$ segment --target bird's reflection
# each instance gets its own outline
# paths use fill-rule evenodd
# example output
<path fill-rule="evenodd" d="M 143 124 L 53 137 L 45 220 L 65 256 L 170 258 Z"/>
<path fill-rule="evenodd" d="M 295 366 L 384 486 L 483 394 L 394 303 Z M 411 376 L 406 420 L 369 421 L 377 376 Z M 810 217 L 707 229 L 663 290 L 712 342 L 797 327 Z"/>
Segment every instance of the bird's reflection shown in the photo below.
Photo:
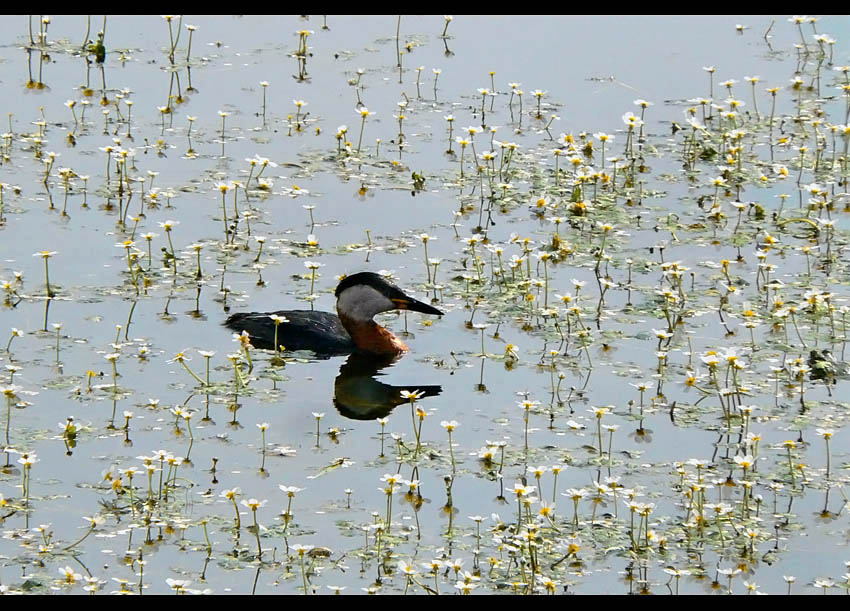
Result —
<path fill-rule="evenodd" d="M 341 366 L 334 385 L 334 405 L 343 417 L 358 420 L 371 420 L 387 416 L 397 406 L 409 401 L 401 396 L 401 391 L 419 391 L 424 393 L 423 398 L 439 395 L 442 391 L 441 385 L 392 385 L 381 382 L 377 378 L 384 374 L 379 372 L 392 366 L 398 358 L 391 356 L 383 358 L 370 354 L 352 353 Z"/>

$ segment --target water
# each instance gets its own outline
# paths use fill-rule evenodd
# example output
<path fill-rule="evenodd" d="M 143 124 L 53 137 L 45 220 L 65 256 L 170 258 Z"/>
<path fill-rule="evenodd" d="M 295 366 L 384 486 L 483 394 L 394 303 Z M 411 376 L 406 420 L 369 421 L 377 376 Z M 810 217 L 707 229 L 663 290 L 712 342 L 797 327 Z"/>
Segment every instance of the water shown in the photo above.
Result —
<path fill-rule="evenodd" d="M 309 592 L 345 585 L 345 594 L 376 586 L 383 592 L 426 591 L 407 581 L 400 563 L 411 562 L 419 583 L 434 587 L 421 563 L 463 560 L 463 570 L 482 578 L 474 593 L 528 589 L 529 551 L 507 547 L 517 521 L 516 481 L 538 486 L 529 466 L 548 465 L 528 511 L 555 501 L 555 527 L 544 519 L 538 537 L 536 588 L 557 581 L 556 592 L 667 592 L 670 566 L 702 574 L 681 580 L 679 592 L 698 593 L 715 579 L 715 569 L 744 567 L 732 591 L 743 592 L 742 579 L 769 593 L 785 592 L 784 574 L 796 576 L 795 592 L 823 576 L 841 582 L 846 537 L 842 513 L 845 451 L 843 385 L 838 379 L 832 394 L 804 374 L 807 411 L 800 413 L 799 391 L 788 390 L 783 372 L 778 398 L 771 369 L 829 345 L 842 356 L 840 311 L 833 331 L 822 301 L 816 318 L 797 313 L 802 343 L 787 318 L 788 340 L 781 329 L 770 334 L 776 309 L 766 303 L 756 278 L 756 247 L 768 233 L 780 237 L 768 260 L 787 287 L 773 292 L 802 305 L 807 288 L 830 291 L 836 309 L 846 298 L 840 166 L 815 171 L 809 158 L 800 185 L 820 182 L 837 208 L 828 274 L 816 262 L 824 257 L 824 230 L 814 238 L 803 221 L 779 225 L 777 195 L 788 192 L 783 218 L 799 217 L 798 203 L 812 194 L 797 188 L 795 163 L 803 132 L 788 118 L 798 113 L 790 80 L 797 70 L 809 84 L 819 62 L 809 25 L 807 62 L 795 50 L 797 27 L 777 17 L 768 47 L 763 37 L 771 18 L 454 18 L 443 40 L 444 17 L 402 17 L 400 46 L 414 45 L 404 54 L 400 85 L 395 55 L 397 18 L 183 18 L 197 25 L 188 63 L 185 26 L 170 66 L 168 23 L 160 17 L 109 17 L 104 70 L 108 105 L 102 108 L 100 68 L 77 53 L 85 33 L 85 17 L 52 17 L 40 80 L 48 87 L 26 88 L 29 64 L 37 81 L 39 46 L 30 55 L 26 17 L 9 18 L 0 79 L 19 93 L 4 100 L 13 117 L 0 181 L 21 188 L 4 187 L 1 278 L 10 282 L 0 333 L 21 329 L 3 360 L 23 408 L 10 408 L 9 447 L 36 453 L 26 503 L 17 453 L 0 479 L 4 499 L 1 583 L 15 590 L 84 592 L 59 573 L 64 566 L 103 581 L 100 591 L 170 592 L 166 579 L 188 579 L 190 589 L 216 592 L 302 593 L 304 575 L 295 544 L 327 548 L 304 563 Z M 344 359 L 288 359 L 284 368 L 268 352 L 254 351 L 248 386 L 235 391 L 233 367 L 226 356 L 240 349 L 220 323 L 229 312 L 333 307 L 337 275 L 361 270 L 392 270 L 397 282 L 420 300 L 436 295 L 445 317 L 407 316 L 411 353 L 377 375 L 338 384 Z M 709 66 L 715 66 L 714 95 L 721 103 L 728 95 L 721 81 L 732 77 L 748 138 L 742 201 L 756 201 L 767 210 L 763 219 L 750 208 L 736 231 L 735 193 L 719 195 L 727 221 L 715 227 L 706 219 L 723 156 L 694 161 L 693 183 L 681 171 L 688 99 L 709 95 Z M 564 173 L 556 182 L 553 156 L 561 132 L 592 140 L 597 171 L 601 131 L 615 135 L 605 156 L 624 156 L 624 112 L 640 113 L 636 97 L 655 103 L 646 110 L 642 187 L 603 200 L 586 218 L 571 213 L 575 172 L 566 153 L 558 161 Z M 469 148 L 460 181 L 460 158 L 443 152 L 449 147 L 447 115 L 455 115 L 454 136 L 482 123 L 480 87 L 491 89 L 490 70 L 499 96 L 484 101 L 486 127 L 499 126 L 493 140 L 518 143 L 510 189 L 497 187 L 488 213 Z M 753 492 L 764 500 L 745 502 L 740 485 L 706 490 L 707 504 L 721 497 L 733 507 L 721 540 L 712 515 L 702 539 L 692 521 L 674 464 L 697 457 L 708 463 L 705 483 L 743 477 L 734 459 L 754 452 L 746 431 L 761 434 Z M 756 405 L 746 428 L 737 412 L 728 422 L 715 395 L 684 386 L 688 368 L 708 373 L 700 358 L 709 350 L 740 349 L 744 405 Z M 406 388 L 441 386 L 440 394 L 417 402 L 426 412 L 416 450 L 416 416 L 404 404 L 378 421 L 348 419 L 334 406 L 349 393 L 387 391 L 379 383 Z M 660 375 L 654 329 L 667 328 L 656 289 L 662 286 L 660 261 L 682 261 L 688 299 Z M 135 501 L 149 499 L 143 457 L 163 448 L 187 460 L 160 493 L 160 472 L 150 482 L 155 499 L 132 510 L 126 474 L 120 491 L 111 487 L 120 469 L 135 467 Z M 250 231 L 242 218 L 226 246 L 219 182 L 252 178 L 250 200 L 237 190 L 239 215 L 251 210 Z M 568 347 L 543 306 L 569 307 L 555 295 L 576 296 L 572 278 L 587 283 L 578 292 L 588 349 L 575 316 Z M 131 150 L 132 201 L 118 198 L 115 161 L 106 187 L 106 146 Z M 623 499 L 632 487 L 653 503 L 650 546 L 636 534 Z M 561 494 L 616 477 L 621 485 L 594 513 L 590 494 L 579 503 L 579 528 L 573 526 L 573 501 Z M 384 474 L 417 480 L 423 497 L 393 495 L 391 530 L 380 534 L 373 527 L 387 518 Z M 821 58 L 821 101 L 827 124 L 844 122 L 844 102 Z M 236 503 L 253 498 L 269 502 L 260 509 L 262 560 L 258 561 L 251 510 L 241 505 L 240 533 L 234 528 L 234 506 L 221 492 L 240 487 Z M 597 255 L 604 231 L 595 222 L 611 222 L 604 249 L 612 285 L 599 307 Z M 839 40 L 834 46 L 834 65 L 846 62 L 846 22 L 824 17 L 816 26 Z M 184 352 L 193 371 L 205 380 L 205 361 L 198 349 L 215 352 L 205 390 L 185 370 L 174 355 Z M 309 29 L 306 79 L 298 80 L 297 29 Z M 269 191 L 259 190 L 248 157 L 268 157 Z M 420 236 L 429 233 L 428 257 L 440 259 L 436 283 L 429 286 Z M 463 572 L 441 568 L 441 593 L 460 591 Z M 767 134 L 768 87 L 779 87 L 773 139 Z M 129 272 L 125 239 L 139 250 L 138 293 Z M 505 462 L 478 459 L 489 442 L 505 442 Z M 796 443 L 794 462 L 808 464 L 793 480 L 787 469 L 787 439 Z M 175 276 L 162 223 L 179 220 L 170 233 L 179 260 Z M 599 456 L 595 407 L 610 406 Z M 303 489 L 294 494 L 291 521 L 284 530 L 285 485 Z M 53 299 L 47 299 L 41 250 L 57 252 L 48 259 Z M 829 469 L 819 428 L 835 428 Z M 574 533 L 581 542 L 577 557 L 557 563 Z M 483 242 L 504 248 L 505 278 Z M 60 167 L 90 178 L 73 177 L 66 207 Z M 403 147 L 398 146 L 398 101 L 406 100 Z M 79 429 L 72 449 L 62 441 L 69 416 Z M 312 300 L 306 260 L 321 262 Z M 337 152 L 336 128 L 347 125 L 348 154 Z M 757 122 L 747 76 L 759 75 Z M 529 238 L 526 261 L 510 272 L 510 255 L 523 255 L 522 239 Z M 364 124 L 361 152 L 358 98 L 373 113 Z M 405 328 L 402 315 L 378 318 L 399 334 Z M 548 218 L 563 217 L 556 234 L 572 248 L 553 249 L 554 224 Z M 473 137 L 477 154 L 490 150 L 487 131 Z M 191 432 L 170 408 L 192 410 Z M 457 421 L 451 453 L 442 421 Z M 86 516 L 104 518 L 83 542 L 73 545 L 90 527 Z M 523 114 L 508 82 L 522 83 Z M 733 387 L 724 363 L 717 370 L 720 385 Z M 539 402 L 529 412 L 527 441 L 522 400 Z M 742 323 L 755 314 L 754 346 Z M 736 293 L 723 288 L 725 258 Z M 48 150 L 58 154 L 43 186 Z M 473 515 L 482 516 L 480 554 Z M 193 243 L 202 243 L 200 281 Z M 774 162 L 789 166 L 785 181 L 773 169 Z M 549 202 L 542 218 L 535 213 L 541 195 Z M 540 120 L 532 90 L 543 90 Z M 770 482 L 780 482 L 776 514 Z M 49 542 L 32 528 L 48 523 Z M 159 233 L 151 240 L 152 261 L 142 233 Z M 117 353 L 117 378 L 105 356 Z M 686 466 L 687 482 L 696 482 L 696 467 Z M 723 296 L 727 335 L 717 310 Z M 228 219 L 233 213 L 233 190 L 226 197 Z M 745 530 L 756 532 L 753 554 Z M 426 177 L 417 192 L 412 173 Z"/>

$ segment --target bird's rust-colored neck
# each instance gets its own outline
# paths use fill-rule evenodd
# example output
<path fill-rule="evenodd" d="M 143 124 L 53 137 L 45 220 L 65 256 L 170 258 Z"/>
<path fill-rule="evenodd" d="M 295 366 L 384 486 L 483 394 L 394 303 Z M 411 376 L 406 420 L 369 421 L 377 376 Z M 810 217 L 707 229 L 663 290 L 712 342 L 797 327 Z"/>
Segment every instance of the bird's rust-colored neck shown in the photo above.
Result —
<path fill-rule="evenodd" d="M 359 321 L 340 314 L 339 317 L 342 324 L 359 350 L 367 353 L 399 355 L 409 350 L 406 345 L 387 329 L 371 320 L 367 321 Z"/>

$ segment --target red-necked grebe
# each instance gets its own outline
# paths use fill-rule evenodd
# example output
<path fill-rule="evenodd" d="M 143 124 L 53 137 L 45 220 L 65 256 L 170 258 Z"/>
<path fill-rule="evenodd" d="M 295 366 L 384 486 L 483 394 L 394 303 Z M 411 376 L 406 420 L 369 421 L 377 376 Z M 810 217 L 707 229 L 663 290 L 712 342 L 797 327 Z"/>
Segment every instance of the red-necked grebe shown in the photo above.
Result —
<path fill-rule="evenodd" d="M 442 316 L 440 310 L 406 295 L 403 291 L 378 274 L 371 272 L 361 272 L 345 277 L 335 290 L 337 315 L 307 310 L 282 311 L 262 313 L 238 313 L 231 315 L 223 324 L 236 332 L 247 331 L 255 348 L 275 349 L 275 323 L 271 316 L 276 315 L 288 320 L 277 325 L 277 344 L 290 351 L 309 350 L 320 356 L 334 356 L 358 352 L 386 356 L 396 356 L 409 350 L 407 346 L 388 330 L 374 322 L 373 317 L 378 313 L 396 309 L 408 310 Z"/>

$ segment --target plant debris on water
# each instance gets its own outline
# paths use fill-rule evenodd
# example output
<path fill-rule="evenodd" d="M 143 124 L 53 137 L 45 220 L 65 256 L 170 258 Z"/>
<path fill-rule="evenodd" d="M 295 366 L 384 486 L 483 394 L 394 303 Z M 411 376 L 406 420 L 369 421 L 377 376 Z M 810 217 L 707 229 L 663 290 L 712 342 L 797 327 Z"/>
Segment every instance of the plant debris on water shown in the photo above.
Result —
<path fill-rule="evenodd" d="M 0 180 L 2 424 L 0 479 L 0 593 L 378 593 L 382 594 L 789 593 L 850 589 L 847 506 L 848 261 L 850 65 L 846 50 L 816 17 L 767 18 L 723 32 L 741 65 L 784 76 L 771 78 L 696 65 L 687 68 L 701 85 L 683 97 L 640 98 L 641 83 L 599 74 L 584 75 L 582 87 L 632 98 L 614 115 L 594 118 L 608 127 L 581 129 L 557 83 L 532 82 L 507 42 L 496 39 L 492 72 L 470 73 L 466 37 L 500 23 L 495 17 L 291 18 L 277 20 L 275 42 L 251 41 L 260 19 L 162 18 L 17 17 L 2 50 L 8 112 L 0 143 Z M 442 319 L 403 312 L 378 317 L 412 348 L 395 362 L 255 348 L 248 333 L 233 335 L 220 324 L 233 312 L 334 308 L 334 289 L 342 276 L 374 270 L 447 314 Z"/>

